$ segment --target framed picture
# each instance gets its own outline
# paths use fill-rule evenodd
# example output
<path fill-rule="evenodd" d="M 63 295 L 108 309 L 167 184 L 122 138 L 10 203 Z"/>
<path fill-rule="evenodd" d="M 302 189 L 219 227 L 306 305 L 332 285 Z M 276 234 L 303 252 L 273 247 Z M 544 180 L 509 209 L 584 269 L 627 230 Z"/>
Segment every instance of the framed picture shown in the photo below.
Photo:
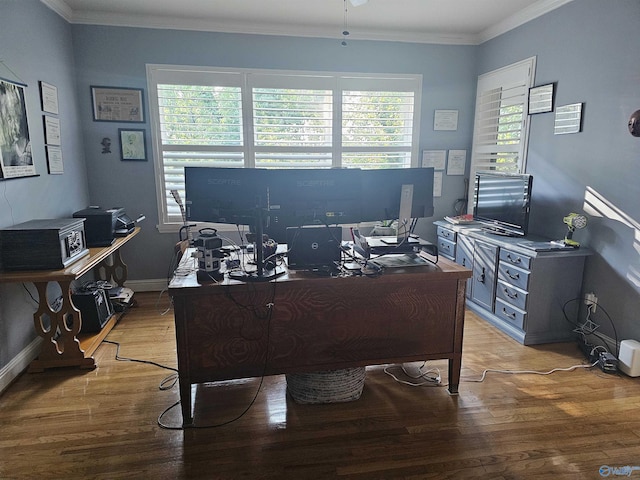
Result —
<path fill-rule="evenodd" d="M 91 86 L 93 117 L 93 121 L 127 122 L 144 123 L 143 94 L 143 89 L 129 88 Z"/>
<path fill-rule="evenodd" d="M 576 103 L 574 104 L 560 106 L 556 109 L 556 113 L 554 127 L 554 135 L 579 133 L 582 128 L 582 123 L 583 103 Z"/>
<path fill-rule="evenodd" d="M 530 88 L 529 91 L 529 106 L 528 113 L 530 114 L 545 113 L 553 111 L 554 105 L 555 84 L 553 83 Z"/>
<path fill-rule="evenodd" d="M 45 140 L 45 144 L 50 145 L 61 145 L 60 126 L 60 121 L 58 118 L 47 115 L 44 115 L 43 118 L 44 122 Z"/>
<path fill-rule="evenodd" d="M 35 167 L 32 156 L 32 152 L 27 119 L 25 99 L 25 85 L 18 84 L 0 79 L 0 129 L 0 178 L 4 179 L 31 176 L 36 176 Z"/>
<path fill-rule="evenodd" d="M 146 155 L 146 150 L 145 129 L 118 129 L 121 155 L 121 160 L 126 161 L 143 161 L 147 160 Z"/>
<path fill-rule="evenodd" d="M 48 169 L 49 174 L 63 174 L 64 172 L 63 166 L 62 151 L 59 146 L 46 146 L 46 150 Z"/>
<path fill-rule="evenodd" d="M 41 106 L 43 111 L 47 113 L 57 114 L 59 113 L 58 102 L 58 96 L 57 87 L 43 81 L 39 81 L 40 86 Z"/>

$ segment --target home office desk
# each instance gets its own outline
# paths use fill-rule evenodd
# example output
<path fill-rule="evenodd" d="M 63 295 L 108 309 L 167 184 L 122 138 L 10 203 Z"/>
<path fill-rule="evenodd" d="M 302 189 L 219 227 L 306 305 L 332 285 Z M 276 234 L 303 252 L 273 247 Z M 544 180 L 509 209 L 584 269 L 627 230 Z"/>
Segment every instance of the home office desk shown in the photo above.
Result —
<path fill-rule="evenodd" d="M 40 372 L 47 368 L 58 367 L 78 366 L 85 369 L 92 369 L 96 367 L 93 354 L 102 341 L 117 323 L 118 315 L 112 316 L 100 331 L 94 334 L 80 334 L 82 321 L 80 311 L 72 304 L 72 282 L 93 270 L 97 279 L 112 281 L 122 287 L 127 279 L 127 266 L 122 260 L 120 252 L 121 247 L 139 233 L 141 227 L 136 227 L 133 232 L 124 237 L 117 237 L 111 246 L 90 248 L 88 254 L 60 270 L 6 271 L 0 273 L 0 283 L 35 283 L 39 297 L 39 306 L 33 317 L 35 330 L 44 339 L 39 357 L 30 364 L 28 372 Z M 47 298 L 47 289 L 49 282 L 57 282 L 62 292 L 62 304 L 59 310 L 54 310 Z M 49 318 L 50 324 L 44 322 L 45 318 Z"/>
<path fill-rule="evenodd" d="M 277 374 L 324 371 L 372 365 L 448 358 L 449 393 L 457 393 L 460 375 L 464 317 L 466 280 L 471 276 L 471 271 L 441 257 L 438 264 L 386 270 L 383 275 L 373 278 L 361 276 L 321 277 L 308 272 L 289 272 L 273 281 L 244 283 L 226 279 L 220 282 L 199 283 L 191 257 L 186 253 L 168 288 L 174 304 L 181 405 L 184 426 L 192 425 L 192 384 Z"/>

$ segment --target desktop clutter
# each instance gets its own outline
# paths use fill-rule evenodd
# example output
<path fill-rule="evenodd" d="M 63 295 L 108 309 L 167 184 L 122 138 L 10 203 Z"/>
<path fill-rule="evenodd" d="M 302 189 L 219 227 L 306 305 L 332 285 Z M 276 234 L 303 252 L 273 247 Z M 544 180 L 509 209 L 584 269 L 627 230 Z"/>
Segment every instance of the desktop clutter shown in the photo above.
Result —
<path fill-rule="evenodd" d="M 226 278 L 244 282 L 272 280 L 286 273 L 303 272 L 325 276 L 352 276 L 357 275 L 376 276 L 382 274 L 386 268 L 400 268 L 436 264 L 438 260 L 437 246 L 414 235 L 361 235 L 358 228 L 350 228 L 351 240 L 343 240 L 342 226 L 315 225 L 291 227 L 286 227 L 286 243 L 278 243 L 266 233 L 262 233 L 261 249 L 258 244 L 259 234 L 254 232 L 245 234 L 246 242 L 240 245 L 221 235 L 213 228 L 200 229 L 191 242 L 192 251 L 191 256 L 197 262 L 197 277 L 200 282 L 220 282 Z M 370 233 L 393 233 L 387 226 L 380 230 L 373 229 Z"/>

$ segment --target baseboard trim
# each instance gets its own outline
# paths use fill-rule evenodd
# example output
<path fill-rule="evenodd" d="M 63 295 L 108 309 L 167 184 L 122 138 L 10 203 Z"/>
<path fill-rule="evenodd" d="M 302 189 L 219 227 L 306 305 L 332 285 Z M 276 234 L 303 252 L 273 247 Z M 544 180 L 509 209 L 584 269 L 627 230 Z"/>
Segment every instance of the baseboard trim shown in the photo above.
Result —
<path fill-rule="evenodd" d="M 21 373 L 25 371 L 31 362 L 36 359 L 40 351 L 40 346 L 43 340 L 41 337 L 37 337 L 15 357 L 6 365 L 0 370 L 0 394 L 6 390 Z"/>

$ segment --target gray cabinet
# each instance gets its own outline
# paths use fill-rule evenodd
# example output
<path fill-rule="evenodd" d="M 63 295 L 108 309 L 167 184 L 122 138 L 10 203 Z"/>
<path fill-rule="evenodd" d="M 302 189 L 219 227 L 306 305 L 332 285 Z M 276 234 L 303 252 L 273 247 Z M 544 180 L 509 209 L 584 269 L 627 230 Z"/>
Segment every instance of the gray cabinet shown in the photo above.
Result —
<path fill-rule="evenodd" d="M 569 302 L 580 297 L 585 257 L 591 253 L 585 248 L 570 250 L 540 252 L 527 249 L 518 244 L 529 239 L 504 237 L 488 233 L 474 225 L 466 226 L 451 225 L 446 222 L 436 222 L 439 248 L 446 246 L 445 256 L 452 254 L 456 262 L 471 269 L 473 274 L 467 286 L 467 308 L 523 344 L 539 344 L 572 340 L 575 336 L 572 323 L 577 321 L 577 309 L 580 302 Z"/>
<path fill-rule="evenodd" d="M 489 311 L 493 311 L 495 298 L 496 286 L 498 247 L 480 240 L 476 240 L 474 245 L 473 262 L 472 288 L 471 299 L 473 302 Z"/>

